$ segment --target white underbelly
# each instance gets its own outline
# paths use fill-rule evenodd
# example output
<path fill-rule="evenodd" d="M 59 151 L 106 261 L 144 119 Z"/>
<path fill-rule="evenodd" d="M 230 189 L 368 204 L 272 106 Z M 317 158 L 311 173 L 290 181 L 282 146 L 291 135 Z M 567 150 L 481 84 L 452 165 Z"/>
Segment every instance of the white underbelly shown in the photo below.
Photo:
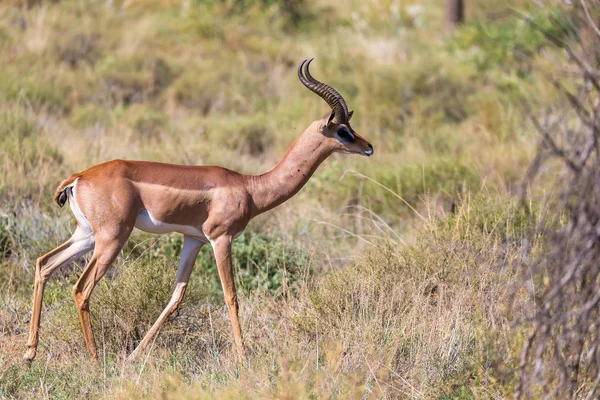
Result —
<path fill-rule="evenodd" d="M 198 238 L 203 241 L 208 242 L 208 240 L 201 229 L 188 225 L 172 224 L 163 222 L 156 219 L 145 209 L 139 212 L 135 222 L 135 227 L 143 231 L 151 233 L 162 234 L 174 232 L 182 233 L 182 234 Z"/>

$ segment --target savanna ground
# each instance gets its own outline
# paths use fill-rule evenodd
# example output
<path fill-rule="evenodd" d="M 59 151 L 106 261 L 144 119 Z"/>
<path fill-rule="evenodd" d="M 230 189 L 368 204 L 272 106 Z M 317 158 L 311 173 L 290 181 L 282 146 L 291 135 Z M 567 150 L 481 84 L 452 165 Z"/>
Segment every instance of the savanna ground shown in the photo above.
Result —
<path fill-rule="evenodd" d="M 534 290 L 517 289 L 525 261 L 544 251 L 536 233 L 537 216 L 544 211 L 545 185 L 532 190 L 540 195 L 525 205 L 516 199 L 540 138 L 527 116 L 552 108 L 558 95 L 546 76 L 566 62 L 562 54 L 524 20 L 505 10 L 507 6 L 526 14 L 545 29 L 567 41 L 575 28 L 569 24 L 570 5 L 467 0 L 466 23 L 451 34 L 443 33 L 443 5 L 434 1 L 357 0 L 275 1 L 64 1 L 0 5 L 0 374 L 0 397 L 221 398 L 504 398 L 513 396 L 518 382 L 519 352 L 526 338 L 525 328 L 513 322 L 532 311 Z M 87 357 L 71 290 L 86 260 L 81 260 L 56 272 L 45 292 L 38 357 L 31 365 L 21 361 L 27 338 L 36 258 L 66 240 L 76 224 L 70 212 L 51 203 L 54 189 L 72 173 L 113 158 L 138 159 L 195 165 L 220 165 L 249 174 L 268 171 L 309 123 L 325 114 L 328 106 L 299 83 L 295 72 L 299 61 L 314 56 L 313 75 L 339 89 L 355 113 L 352 126 L 375 146 L 372 158 L 337 155 L 326 161 L 297 197 L 252 222 L 246 232 L 234 242 L 234 258 L 248 362 L 236 364 L 228 318 L 211 252 L 206 246 L 198 258 L 184 304 L 139 361 L 124 362 L 170 298 L 183 237 L 135 233 L 108 275 L 92 294 L 91 309 L 100 357 L 99 367 Z M 549 24 L 547 14 L 558 17 Z"/>

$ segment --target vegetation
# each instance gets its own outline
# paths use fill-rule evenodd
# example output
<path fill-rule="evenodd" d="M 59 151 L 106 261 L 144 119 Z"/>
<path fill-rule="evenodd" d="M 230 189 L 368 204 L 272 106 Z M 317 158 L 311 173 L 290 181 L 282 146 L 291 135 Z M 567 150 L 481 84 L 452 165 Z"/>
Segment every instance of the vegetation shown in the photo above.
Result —
<path fill-rule="evenodd" d="M 528 341 L 528 326 L 515 323 L 529 317 L 548 282 L 543 272 L 522 285 L 523 272 L 547 252 L 548 215 L 556 203 L 544 197 L 559 166 L 549 163 L 538 172 L 541 177 L 524 203 L 516 196 L 538 149 L 539 135 L 527 118 L 557 105 L 561 92 L 547 77 L 569 63 L 538 28 L 565 42 L 580 40 L 577 10 L 568 5 L 540 8 L 529 2 L 514 0 L 508 5 L 532 18 L 529 22 L 506 10 L 506 2 L 468 1 L 464 23 L 449 35 L 444 33 L 444 6 L 438 2 L 332 0 L 275 2 L 270 0 L 102 2 L 62 0 L 0 5 L 0 334 L 0 397 L 217 398 L 506 398 L 518 391 L 521 346 Z M 27 338 L 35 259 L 66 239 L 74 226 L 74 217 L 52 204 L 52 194 L 61 180 L 96 163 L 121 158 L 188 164 L 220 165 L 249 174 L 269 170 L 308 124 L 326 113 L 326 105 L 297 82 L 297 63 L 314 56 L 314 75 L 338 88 L 354 111 L 353 128 L 375 145 L 375 155 L 369 159 L 339 155 L 326 161 L 297 197 L 256 220 L 236 241 L 234 263 L 249 361 L 240 365 L 235 360 L 228 318 L 210 248 L 201 251 L 182 307 L 139 361 L 128 363 L 125 359 L 160 313 L 170 297 L 183 238 L 175 234 L 162 237 L 136 232 L 92 297 L 91 309 L 100 355 L 99 367 L 87 358 L 71 290 L 86 260 L 80 260 L 56 272 L 45 293 L 39 356 L 30 366 L 21 361 Z M 563 85 L 574 88 L 576 78 L 565 76 Z"/>

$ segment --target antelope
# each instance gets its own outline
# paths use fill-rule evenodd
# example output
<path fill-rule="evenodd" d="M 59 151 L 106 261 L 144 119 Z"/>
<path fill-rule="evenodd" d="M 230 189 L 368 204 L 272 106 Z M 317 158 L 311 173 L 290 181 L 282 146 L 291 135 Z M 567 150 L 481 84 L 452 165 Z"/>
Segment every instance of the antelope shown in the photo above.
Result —
<path fill-rule="evenodd" d="M 191 273 L 200 249 L 206 242 L 211 244 L 230 317 L 237 355 L 241 361 L 245 358 L 231 258 L 232 240 L 242 233 L 251 219 L 281 204 L 295 195 L 306 183 L 323 161 L 335 152 L 371 156 L 374 151 L 373 146 L 352 129 L 349 122 L 352 116 L 343 98 L 336 90 L 312 77 L 309 70 L 312 59 L 303 61 L 298 68 L 298 77 L 302 84 L 322 98 L 331 107 L 331 112 L 312 123 L 293 144 L 273 169 L 260 175 L 245 175 L 218 166 L 186 166 L 144 161 L 115 160 L 100 164 L 73 175 L 58 186 L 54 200 L 61 207 L 68 203 L 77 222 L 77 227 L 69 240 L 37 259 L 36 265 L 32 313 L 25 360 L 34 361 L 38 347 L 41 310 L 45 284 L 55 270 L 93 250 L 93 254 L 73 288 L 74 296 L 87 349 L 92 359 L 98 361 L 93 331 L 91 326 L 89 301 L 93 289 L 119 254 L 134 227 L 147 232 L 161 234 L 176 232 L 185 235 L 172 297 L 156 321 L 129 357 L 133 359 L 151 343 L 167 320 L 182 302 Z"/>

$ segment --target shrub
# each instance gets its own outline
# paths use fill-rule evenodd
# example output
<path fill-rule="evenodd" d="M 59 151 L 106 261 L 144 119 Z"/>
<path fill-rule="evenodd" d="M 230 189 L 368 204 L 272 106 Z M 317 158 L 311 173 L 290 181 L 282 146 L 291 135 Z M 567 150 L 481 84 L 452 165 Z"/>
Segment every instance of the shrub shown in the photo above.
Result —
<path fill-rule="evenodd" d="M 510 285 L 518 277 L 511 265 L 530 247 L 523 246 L 522 239 L 531 236 L 532 223 L 523 208 L 511 201 L 485 196 L 460 201 L 454 214 L 448 219 L 432 220 L 416 239 L 414 245 L 399 248 L 391 244 L 383 244 L 346 268 L 328 274 L 319 279 L 294 319 L 297 328 L 312 338 L 317 331 L 323 338 L 338 338 L 343 344 L 345 357 L 344 368 L 350 369 L 361 363 L 361 354 L 378 354 L 391 386 L 398 376 L 424 385 L 420 388 L 433 397 L 453 393 L 455 385 L 470 375 L 485 380 L 481 374 L 507 379 L 506 372 L 517 363 L 517 353 L 503 350 L 511 348 L 515 339 L 496 335 L 495 325 L 509 323 L 504 306 L 512 293 Z M 514 380 L 514 374 L 507 378 Z"/>
<path fill-rule="evenodd" d="M 523 77 L 532 71 L 531 57 L 542 47 L 548 44 L 547 39 L 541 31 L 532 27 L 530 23 L 511 15 L 501 22 L 497 21 L 492 22 L 483 20 L 477 24 L 467 25 L 457 31 L 450 45 L 462 49 L 471 49 L 470 58 L 480 71 L 496 67 L 516 70 Z M 577 36 L 578 25 L 569 11 L 557 7 L 535 12 L 531 18 L 532 23 L 540 26 L 548 34 L 560 39 L 571 39 Z M 555 15 L 554 20 L 549 19 L 546 15 Z"/>
<path fill-rule="evenodd" d="M 30 74 L 24 76 L 10 69 L 4 69 L 0 80 L 0 97 L 8 103 L 18 103 L 30 105 L 36 111 L 47 109 L 58 112 L 66 112 L 70 110 L 70 105 L 67 101 L 68 97 L 64 91 L 67 90 L 51 80 L 45 79 L 35 75 L 35 71 L 30 71 Z"/>
<path fill-rule="evenodd" d="M 549 78 L 558 92 L 558 100 L 540 117 L 532 113 L 531 120 L 540 135 L 540 143 L 524 183 L 534 188 L 524 199 L 537 199 L 540 191 L 551 192 L 551 196 L 543 195 L 546 212 L 539 225 L 547 247 L 535 260 L 523 266 L 521 285 L 532 295 L 533 309 L 519 321 L 529 330 L 522 344 L 520 363 L 520 379 L 515 395 L 516 399 L 533 397 L 578 398 L 597 398 L 600 384 L 600 367 L 598 325 L 600 317 L 600 298 L 598 287 L 600 280 L 600 237 L 599 232 L 600 210 L 600 156 L 598 149 L 600 126 L 596 117 L 600 112 L 600 82 L 597 77 L 600 72 L 600 38 L 595 33 L 597 26 L 593 21 L 600 10 L 597 4 L 590 4 L 591 12 L 583 1 L 572 10 L 573 25 L 581 29 L 578 39 L 567 44 L 555 39 L 556 35 L 552 33 L 552 43 L 559 46 L 566 58 Z M 549 31 L 534 25 L 537 30 Z"/>
<path fill-rule="evenodd" d="M 429 196 L 438 201 L 448 210 L 458 201 L 461 195 L 480 187 L 482 179 L 473 166 L 451 157 L 432 158 L 423 164 L 404 163 L 399 165 L 393 164 L 378 168 L 371 173 L 367 172 L 365 176 L 358 175 L 351 171 L 345 173 L 337 166 L 314 177 L 310 183 L 309 189 L 319 193 L 320 198 L 330 198 L 326 201 L 338 204 L 355 204 L 355 202 L 368 201 L 367 206 L 375 213 L 387 216 L 403 216 L 414 213 L 411 208 L 419 208 Z M 411 206 L 398 202 L 399 196 Z M 341 184 L 340 177 L 344 177 Z"/>
<path fill-rule="evenodd" d="M 160 58 L 151 58 L 140 55 L 136 55 L 129 57 L 117 58 L 113 59 L 111 58 L 105 59 L 104 63 L 99 67 L 102 75 L 103 88 L 107 95 L 114 103 L 128 105 L 132 103 L 142 103 L 153 99 L 169 86 L 176 76 L 172 69 L 166 61 Z"/>
<path fill-rule="evenodd" d="M 13 252 L 15 247 L 19 240 L 15 240 L 14 224 L 15 226 L 14 218 L 7 214 L 5 214 L 0 211 L 0 258 L 6 258 L 10 257 Z"/>
<path fill-rule="evenodd" d="M 96 34 L 77 33 L 68 36 L 63 40 L 56 43 L 54 51 L 60 60 L 68 64 L 71 68 L 75 68 L 84 63 L 92 65 L 101 58 L 102 54 L 98 48 L 98 43 L 100 40 L 100 35 Z"/>
<path fill-rule="evenodd" d="M 220 1 L 224 3 L 229 3 L 231 8 L 234 12 L 241 13 L 247 12 L 248 9 L 253 7 L 264 8 L 272 8 L 276 7 L 284 21 L 293 26 L 297 26 L 306 15 L 307 4 L 305 0 L 285 0 L 281 1 L 269 0 L 236 0 L 232 2 Z M 216 3 L 220 0 L 203 0 L 207 3 Z"/>
<path fill-rule="evenodd" d="M 244 232 L 234 240 L 232 248 L 232 256 L 237 288 L 243 292 L 267 292 L 273 295 L 280 295 L 297 289 L 311 273 L 310 256 L 303 250 L 298 248 L 283 237 L 277 234 L 265 236 L 257 233 Z M 142 258 L 152 260 L 160 260 L 173 264 L 177 263 L 183 244 L 183 236 L 179 234 L 173 234 L 154 239 L 149 235 L 142 235 L 137 239 L 130 241 L 124 251 L 128 258 Z M 202 248 L 197 260 L 194 273 L 191 280 L 195 286 L 201 287 L 199 297 L 209 296 L 213 300 L 221 301 L 222 293 L 216 265 L 211 247 L 207 245 Z"/>
<path fill-rule="evenodd" d="M 43 130 L 34 116 L 17 105 L 0 111 L 0 157 L 4 162 L 0 183 L 0 193 L 11 197 L 26 194 L 33 195 L 36 189 L 49 191 L 55 188 L 41 185 L 38 181 L 47 182 L 53 181 L 57 170 L 56 166 L 60 166 L 63 161 L 61 153 L 45 139 Z M 46 168 L 51 164 L 53 169 Z"/>

